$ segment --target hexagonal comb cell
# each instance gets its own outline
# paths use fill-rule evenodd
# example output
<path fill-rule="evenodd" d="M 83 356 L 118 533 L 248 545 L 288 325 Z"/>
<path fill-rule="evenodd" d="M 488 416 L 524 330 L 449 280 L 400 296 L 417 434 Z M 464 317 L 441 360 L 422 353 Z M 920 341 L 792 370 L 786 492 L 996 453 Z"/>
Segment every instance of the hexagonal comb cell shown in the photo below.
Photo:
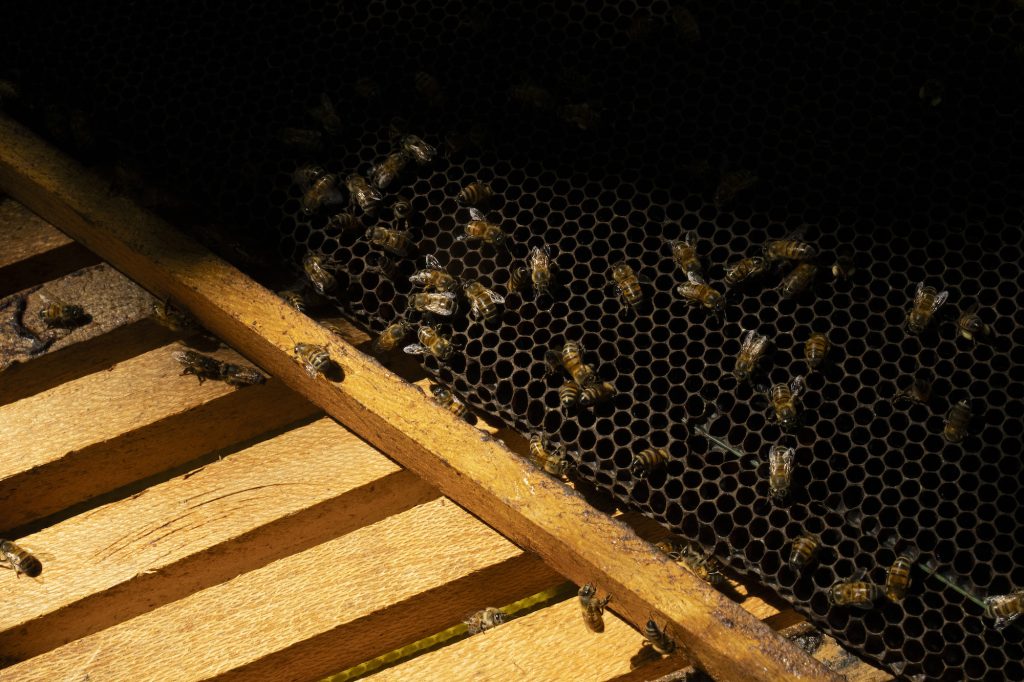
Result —
<path fill-rule="evenodd" d="M 242 13 L 219 5 L 74 8 L 40 19 L 29 2 L 6 18 L 19 32 L 0 44 L 4 59 L 31 87 L 19 112 L 57 143 L 83 151 L 82 120 L 113 163 L 131 165 L 186 198 L 183 205 L 153 207 L 225 225 L 227 255 L 252 272 L 244 257 L 271 249 L 281 257 L 258 275 L 278 290 L 295 286 L 310 251 L 328 261 L 338 282 L 320 302 L 380 331 L 406 314 L 427 255 L 459 283 L 473 281 L 505 298 L 492 315 L 471 315 L 465 298 L 453 316 L 436 315 L 457 350 L 445 361 L 422 355 L 425 368 L 472 404 L 525 433 L 540 432 L 581 456 L 573 476 L 713 551 L 733 571 L 764 581 L 820 627 L 860 653 L 908 677 L 1021 679 L 1022 635 L 1015 625 L 996 632 L 980 598 L 1024 588 L 1024 515 L 1020 503 L 1021 393 L 1011 378 L 1024 364 L 1018 159 L 1024 139 L 1015 104 L 1024 33 L 1011 2 L 983 12 L 965 2 L 942 7 L 919 1 L 839 8 L 828 3 L 562 2 L 534 8 L 384 1 L 345 8 L 252 6 Z M 830 603 L 832 585 L 856 577 L 884 587 L 888 569 L 908 547 L 920 551 L 905 598 L 856 609 Z M 545 354 L 575 341 L 604 395 L 564 410 L 559 393 L 567 377 L 546 372 Z M 350 201 L 350 173 L 369 177 L 372 168 L 395 171 L 378 200 Z M 294 171 L 312 165 L 334 178 L 340 195 L 311 196 Z M 820 543 L 812 561 L 795 570 L 790 562 L 793 542 L 807 533 Z M 737 365 L 751 331 L 767 340 L 745 370 Z M 528 271 L 534 254 L 546 253 L 552 277 L 536 281 Z M 414 134 L 439 151 L 435 159 L 402 142 Z M 792 455 L 768 457 L 775 445 Z"/>

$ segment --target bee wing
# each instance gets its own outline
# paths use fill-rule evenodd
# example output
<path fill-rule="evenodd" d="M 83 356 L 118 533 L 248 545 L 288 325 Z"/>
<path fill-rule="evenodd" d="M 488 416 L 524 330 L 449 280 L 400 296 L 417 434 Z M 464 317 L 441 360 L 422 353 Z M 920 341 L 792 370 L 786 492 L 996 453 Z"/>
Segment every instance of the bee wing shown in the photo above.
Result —
<path fill-rule="evenodd" d="M 805 388 L 805 384 L 803 376 L 798 376 L 794 378 L 790 385 L 790 389 L 794 398 L 799 396 L 803 392 Z"/>
<path fill-rule="evenodd" d="M 403 352 L 408 353 L 406 354 L 421 355 L 430 354 L 430 349 L 423 345 L 418 343 L 416 344 L 411 344 L 404 347 Z"/>
<path fill-rule="evenodd" d="M 445 293 L 438 293 L 431 295 L 424 307 L 428 311 L 440 315 L 450 315 L 454 313 L 457 307 L 457 301 L 455 295 L 446 291 Z"/>
<path fill-rule="evenodd" d="M 485 214 L 476 208 L 474 207 L 469 207 L 469 214 L 472 220 L 485 220 Z"/>
<path fill-rule="evenodd" d="M 794 450 L 790 447 L 780 446 L 777 445 L 772 447 L 769 453 L 769 465 L 770 469 L 774 470 L 778 468 L 782 468 L 786 474 L 791 474 L 794 454 Z"/>
<path fill-rule="evenodd" d="M 485 289 L 485 296 L 489 298 L 493 302 L 497 304 L 505 304 L 505 298 L 492 290 L 488 289 Z"/>
<path fill-rule="evenodd" d="M 442 269 L 441 265 L 435 256 L 431 254 L 427 254 L 424 259 L 425 261 L 425 267 L 428 269 L 433 269 L 438 270 Z"/>
<path fill-rule="evenodd" d="M 740 354 L 749 354 L 749 352 L 755 343 L 757 335 L 754 330 L 748 330 L 742 340 Z"/>
<path fill-rule="evenodd" d="M 940 307 L 944 304 L 948 297 L 948 291 L 943 291 L 937 295 L 932 304 L 931 309 L 933 313 Z"/>
<path fill-rule="evenodd" d="M 915 306 L 922 296 L 924 287 L 924 282 L 919 282 L 916 288 L 914 296 L 914 300 Z"/>
<path fill-rule="evenodd" d="M 698 273 L 690 271 L 692 272 L 687 272 L 687 278 L 690 283 L 697 284 L 704 284 L 706 283 L 703 277 Z"/>
<path fill-rule="evenodd" d="M 693 231 L 688 231 L 683 238 L 683 242 L 692 247 L 697 243 L 698 239 L 696 233 Z"/>

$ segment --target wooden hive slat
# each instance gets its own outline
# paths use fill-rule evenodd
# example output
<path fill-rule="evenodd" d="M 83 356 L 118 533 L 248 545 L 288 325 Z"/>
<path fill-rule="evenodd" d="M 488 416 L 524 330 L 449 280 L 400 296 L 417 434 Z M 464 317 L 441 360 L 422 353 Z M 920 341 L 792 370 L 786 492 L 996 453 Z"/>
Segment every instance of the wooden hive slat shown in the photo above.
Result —
<path fill-rule="evenodd" d="M 442 497 L 275 562 L 3 670 L 5 681 L 66 679 L 70 678 L 172 680 L 251 679 L 308 680 L 353 665 L 456 623 L 468 612 L 493 599 L 508 601 L 551 585 L 559 578 L 536 557 L 522 551 Z"/>
<path fill-rule="evenodd" d="M 224 447 L 315 414 L 317 409 L 273 379 L 264 385 L 237 389 L 215 380 L 200 385 L 193 376 L 180 376 L 180 366 L 170 354 L 185 347 L 178 342 L 119 363 L 108 371 L 94 373 L 0 408 L 0 515 L 6 528 L 16 527 L 131 482 L 188 461 L 210 450 Z M 214 355 L 244 362 L 236 353 L 225 350 Z"/>
<path fill-rule="evenodd" d="M 793 679 L 838 679 L 820 664 L 810 659 L 732 602 L 658 554 L 628 527 L 593 510 L 586 502 L 491 439 L 425 400 L 420 392 L 308 318 L 285 306 L 278 298 L 138 206 L 103 191 L 104 183 L 44 144 L 15 123 L 0 118 L 0 186 L 156 294 L 180 301 L 209 329 L 358 433 L 522 546 L 537 552 L 551 567 L 577 583 L 593 581 L 615 596 L 617 612 L 634 624 L 643 623 L 652 611 L 668 622 L 671 633 L 692 654 L 702 668 L 723 679 L 762 680 Z M 345 378 L 339 384 L 309 377 L 291 356 L 298 340 L 327 345 Z"/>
<path fill-rule="evenodd" d="M 45 588 L 30 579 L 8 585 L 0 618 L 0 652 L 20 661 L 175 600 L 438 496 L 435 490 L 399 467 L 328 417 L 273 437 L 138 494 L 66 520 L 20 541 L 27 547 L 43 548 L 54 557 L 45 563 Z"/>

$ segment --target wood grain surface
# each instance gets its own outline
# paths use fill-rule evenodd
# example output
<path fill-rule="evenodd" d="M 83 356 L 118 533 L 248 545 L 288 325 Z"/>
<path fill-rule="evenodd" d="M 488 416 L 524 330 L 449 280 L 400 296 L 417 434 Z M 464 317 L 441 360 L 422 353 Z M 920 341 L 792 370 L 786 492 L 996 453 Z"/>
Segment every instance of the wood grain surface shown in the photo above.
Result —
<path fill-rule="evenodd" d="M 591 508 L 582 498 L 493 440 L 427 401 L 422 393 L 308 318 L 291 309 L 278 298 L 130 201 L 109 195 L 105 184 L 12 122 L 0 119 L 0 187 L 159 296 L 169 295 L 190 309 L 205 327 L 321 407 L 344 424 L 522 546 L 535 551 L 553 568 L 577 583 L 592 582 L 615 597 L 615 611 L 634 624 L 643 624 L 652 613 L 669 623 L 669 630 L 705 670 L 722 680 L 838 679 L 822 665 L 801 652 L 743 609 L 658 553 L 626 526 Z M 344 377 L 339 383 L 309 376 L 291 355 L 297 341 L 326 345 Z M 89 638 L 68 646 L 82 646 Z"/>

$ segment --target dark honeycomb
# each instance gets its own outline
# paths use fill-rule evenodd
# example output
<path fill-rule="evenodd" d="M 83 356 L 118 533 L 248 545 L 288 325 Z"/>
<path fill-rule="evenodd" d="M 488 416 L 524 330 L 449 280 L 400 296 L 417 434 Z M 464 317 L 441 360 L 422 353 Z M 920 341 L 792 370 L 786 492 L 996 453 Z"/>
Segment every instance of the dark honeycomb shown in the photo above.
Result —
<path fill-rule="evenodd" d="M 326 214 L 303 218 L 291 173 L 311 161 L 340 174 L 363 172 L 389 152 L 392 121 L 441 147 L 456 133 L 475 142 L 428 168 L 410 168 L 386 195 L 411 198 L 417 258 L 434 253 L 453 276 L 476 278 L 504 294 L 511 271 L 533 246 L 550 245 L 559 281 L 550 300 L 512 293 L 499 319 L 484 325 L 456 317 L 453 338 L 463 349 L 446 367 L 427 357 L 425 366 L 474 405 L 526 433 L 542 431 L 581 455 L 575 477 L 712 549 L 737 572 L 763 580 L 830 635 L 898 674 L 925 679 L 1024 679 L 1024 637 L 1017 626 L 996 632 L 975 599 L 1024 587 L 1024 514 L 1019 503 L 1024 349 L 1020 289 L 1024 133 L 1018 95 L 1024 56 L 1024 8 L 1012 3 L 831 3 L 734 1 L 685 4 L 699 24 L 700 40 L 676 28 L 667 2 L 554 2 L 536 7 L 384 2 L 233 9 L 212 2 L 53 8 L 41 2 L 11 10 L 0 39 L 1 67 L 25 83 L 24 101 L 4 105 L 96 165 L 127 164 L 190 198 L 197 223 L 217 222 L 249 251 L 281 244 L 290 277 L 310 250 L 338 260 L 341 310 L 379 331 L 405 309 L 414 260 L 401 260 L 390 278 L 375 269 L 377 251 L 359 231 L 340 233 L 326 228 Z M 822 252 L 822 271 L 808 293 L 781 301 L 776 273 L 732 296 L 720 320 L 686 304 L 674 290 L 683 280 L 665 242 L 695 231 L 710 280 L 720 289 L 724 266 L 801 226 Z M 744 329 L 756 329 L 774 341 L 758 384 L 807 375 L 800 427 L 788 435 L 768 420 L 765 398 L 730 375 Z M 916 545 L 935 574 L 916 571 L 908 598 L 864 611 L 829 606 L 826 589 L 862 569 L 879 584 L 898 550 Z M 545 377 L 544 351 L 575 339 L 619 394 L 609 404 L 563 416 L 558 407 L 559 377 Z M 510 234 L 508 251 L 455 240 L 468 215 L 455 199 L 460 188 L 475 179 L 491 183 L 501 200 L 489 214 Z M 316 150 L 287 150 L 278 141 L 281 127 L 317 128 L 307 112 L 323 91 L 332 95 L 345 127 Z M 916 338 L 902 329 L 915 284 L 922 281 L 950 292 L 938 323 Z M 533 108 L 508 101 L 509 88 L 529 79 L 549 89 L 558 105 L 585 104 L 599 117 L 583 128 L 559 117 L 557 107 Z M 768 501 L 766 451 L 779 442 L 797 448 L 791 498 L 781 505 Z M 646 279 L 647 304 L 632 314 L 606 286 L 609 267 L 622 259 Z M 996 336 L 975 346 L 957 335 L 947 316 L 975 302 Z M 785 565 L 790 542 L 806 530 L 821 534 L 824 548 L 813 568 L 798 576 Z M 961 397 L 972 399 L 977 416 L 960 445 L 942 440 L 943 414 Z M 930 405 L 893 406 L 888 401 L 923 366 L 937 376 Z M 716 208 L 713 191 L 722 172 L 753 171 L 761 181 L 730 204 Z M 672 460 L 645 480 L 629 474 L 630 456 L 647 447 L 668 447 Z M 808 373 L 801 351 L 811 331 L 827 332 L 834 347 L 820 371 Z M 412 87 L 417 71 L 431 72 L 443 85 L 444 104 L 432 105 Z M 857 268 L 848 282 L 832 282 L 828 266 L 848 250 Z M 378 99 L 361 99 L 354 84 L 369 75 L 381 86 Z M 932 80 L 942 84 L 942 102 L 933 107 L 918 94 Z M 90 136 L 76 135 L 68 119 L 92 121 Z M 712 447 L 703 428 L 734 451 Z"/>

